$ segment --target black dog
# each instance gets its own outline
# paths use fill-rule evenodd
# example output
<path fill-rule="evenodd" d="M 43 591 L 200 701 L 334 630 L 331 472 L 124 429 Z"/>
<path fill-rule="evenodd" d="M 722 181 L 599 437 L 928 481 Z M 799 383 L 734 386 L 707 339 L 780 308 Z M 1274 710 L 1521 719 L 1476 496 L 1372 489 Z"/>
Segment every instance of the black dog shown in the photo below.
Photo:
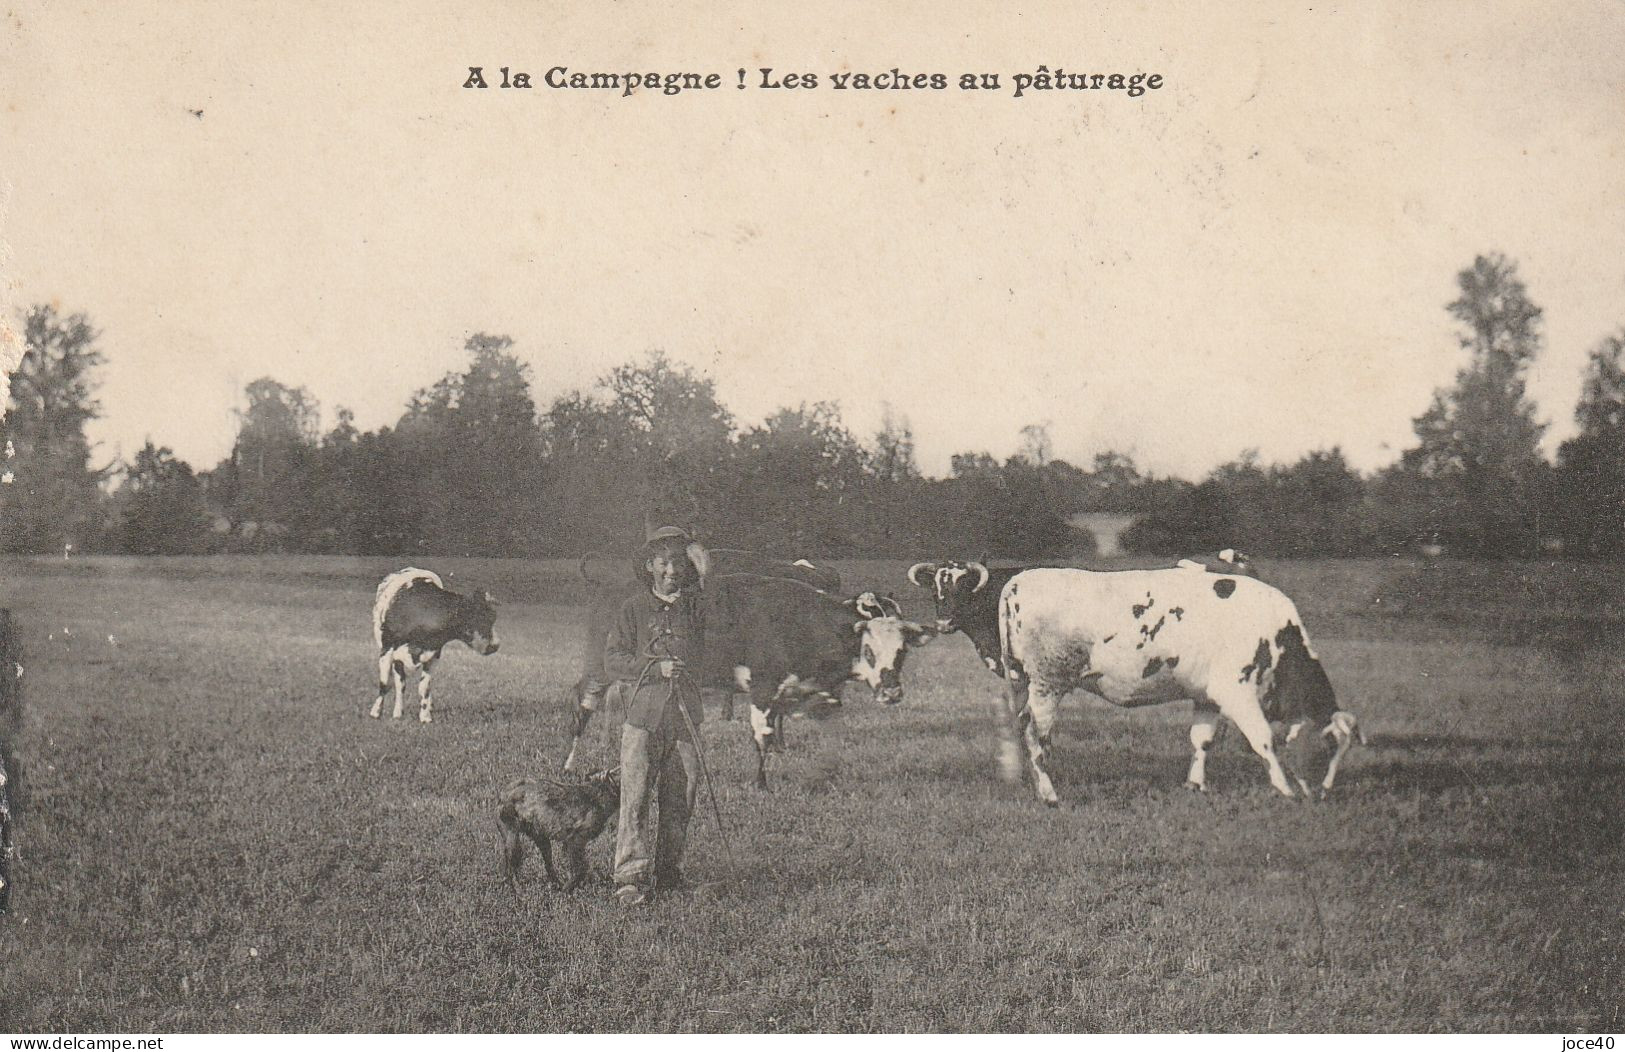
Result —
<path fill-rule="evenodd" d="M 538 846 L 550 883 L 569 893 L 579 886 L 587 875 L 586 848 L 618 811 L 620 795 L 618 768 L 581 776 L 561 771 L 540 779 L 515 779 L 502 796 L 498 815 L 502 842 L 502 860 L 506 879 L 517 895 L 516 881 L 524 853 L 521 834 L 528 837 Z M 562 847 L 566 874 L 562 881 L 552 859 L 551 844 L 555 841 Z"/>

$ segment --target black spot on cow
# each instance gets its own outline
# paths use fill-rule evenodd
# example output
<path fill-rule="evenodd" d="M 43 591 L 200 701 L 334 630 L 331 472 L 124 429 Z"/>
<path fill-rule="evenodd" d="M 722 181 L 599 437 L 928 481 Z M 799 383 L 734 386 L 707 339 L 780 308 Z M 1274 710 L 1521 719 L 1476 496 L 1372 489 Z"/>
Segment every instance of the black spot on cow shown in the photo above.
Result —
<path fill-rule="evenodd" d="M 1227 578 L 1220 578 L 1214 582 L 1213 588 L 1217 596 L 1222 599 L 1226 599 L 1235 591 L 1236 583 L 1233 579 Z"/>
<path fill-rule="evenodd" d="M 1175 617 L 1177 621 L 1182 621 L 1182 616 L 1184 612 L 1183 607 L 1175 607 L 1170 609 L 1169 613 Z"/>
<path fill-rule="evenodd" d="M 1270 669 L 1272 662 L 1268 640 L 1260 639 L 1252 662 L 1242 668 L 1239 682 L 1249 682 L 1256 672 L 1261 682 L 1264 671 Z"/>
<path fill-rule="evenodd" d="M 1013 581 L 1010 586 L 1010 595 L 1013 597 L 1018 594 L 1019 584 Z"/>
<path fill-rule="evenodd" d="M 1315 727 L 1325 726 L 1337 708 L 1334 691 L 1321 663 L 1309 653 L 1301 628 L 1290 621 L 1274 638 L 1282 656 L 1274 680 L 1263 700 L 1264 713 L 1269 720 L 1294 720 L 1308 718 Z"/>
<path fill-rule="evenodd" d="M 1020 607 L 1018 602 L 1012 602 L 1012 611 L 1015 613 L 1019 613 Z"/>
<path fill-rule="evenodd" d="M 1166 659 L 1166 667 L 1170 670 L 1176 669 L 1181 659 L 1176 655 Z"/>
<path fill-rule="evenodd" d="M 1114 639 L 1116 634 L 1114 633 L 1103 638 L 1101 643 L 1110 643 Z"/>
<path fill-rule="evenodd" d="M 1142 679 L 1147 679 L 1152 677 L 1160 671 L 1164 665 L 1163 659 L 1159 658 L 1153 658 L 1148 661 L 1142 674 Z"/>
<path fill-rule="evenodd" d="M 1159 617 L 1159 620 L 1153 625 L 1149 627 L 1141 625 L 1140 632 L 1142 636 L 1142 641 L 1137 645 L 1137 649 L 1141 649 L 1154 640 L 1157 634 L 1164 625 L 1166 620 L 1166 617 Z"/>
<path fill-rule="evenodd" d="M 1154 600 L 1149 592 L 1145 604 L 1134 604 L 1131 609 L 1133 615 L 1137 620 L 1144 616 L 1147 610 L 1154 605 Z"/>

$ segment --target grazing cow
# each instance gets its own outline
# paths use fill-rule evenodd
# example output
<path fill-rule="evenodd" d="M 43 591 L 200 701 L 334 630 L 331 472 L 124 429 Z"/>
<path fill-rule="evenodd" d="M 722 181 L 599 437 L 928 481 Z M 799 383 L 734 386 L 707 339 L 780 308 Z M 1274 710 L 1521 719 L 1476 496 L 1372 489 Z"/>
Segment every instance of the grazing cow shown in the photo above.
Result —
<path fill-rule="evenodd" d="M 465 597 L 446 589 L 437 573 L 417 568 L 407 568 L 387 575 L 377 588 L 373 614 L 374 636 L 378 651 L 379 691 L 369 715 L 379 718 L 386 693 L 393 682 L 395 693 L 393 719 L 402 717 L 404 684 L 409 668 L 419 668 L 420 722 L 432 722 L 431 672 L 443 648 L 452 640 L 461 640 L 478 653 L 488 655 L 496 652 L 500 643 L 494 629 L 495 603 L 483 589 Z"/>
<path fill-rule="evenodd" d="M 1000 595 L 999 625 L 1009 718 L 1000 755 L 1008 774 L 1019 767 L 1015 733 L 1024 738 L 1036 794 L 1049 805 L 1058 803 L 1046 763 L 1059 701 L 1079 687 L 1127 708 L 1188 698 L 1196 701 L 1188 786 L 1205 791 L 1205 759 L 1221 715 L 1236 724 L 1267 767 L 1271 784 L 1286 797 L 1296 795 L 1274 748 L 1271 722 L 1287 723 L 1288 764 L 1300 790 L 1308 797 L 1313 783 L 1328 791 L 1358 728 L 1353 714 L 1339 709 L 1329 679 L 1310 645 L 1294 603 L 1277 589 L 1253 579 L 1179 566 L 1174 569 L 1102 572 L 1067 569 L 1034 569 L 1014 576 Z"/>
<path fill-rule="evenodd" d="M 907 573 L 908 580 L 916 586 L 931 592 L 935 603 L 938 633 L 963 632 L 971 641 L 984 665 L 996 675 L 1004 675 L 999 636 L 999 598 L 1005 585 L 1016 575 L 1035 567 L 991 568 L 980 562 L 949 561 L 941 563 L 916 562 Z M 1232 549 L 1225 549 L 1215 555 L 1181 560 L 1179 566 L 1252 577 L 1256 576 L 1249 557 Z"/>

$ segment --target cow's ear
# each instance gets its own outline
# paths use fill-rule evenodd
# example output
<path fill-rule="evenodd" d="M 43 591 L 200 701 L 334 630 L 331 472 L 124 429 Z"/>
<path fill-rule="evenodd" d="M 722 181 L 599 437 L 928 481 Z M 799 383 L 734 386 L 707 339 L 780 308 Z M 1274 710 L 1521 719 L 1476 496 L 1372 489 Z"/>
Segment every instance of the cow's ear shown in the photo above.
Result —
<path fill-rule="evenodd" d="M 864 631 L 868 623 L 867 619 L 860 619 L 852 623 L 851 628 L 852 632 L 857 635 L 861 635 Z"/>

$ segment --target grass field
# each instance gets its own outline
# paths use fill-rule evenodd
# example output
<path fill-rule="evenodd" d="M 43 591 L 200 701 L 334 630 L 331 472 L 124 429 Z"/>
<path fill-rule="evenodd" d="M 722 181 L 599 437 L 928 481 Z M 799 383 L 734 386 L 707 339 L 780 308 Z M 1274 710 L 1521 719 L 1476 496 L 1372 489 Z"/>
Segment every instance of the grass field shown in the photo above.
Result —
<path fill-rule="evenodd" d="M 498 876 L 493 797 L 507 779 L 561 759 L 582 594 L 570 563 L 428 561 L 502 597 L 500 654 L 484 659 L 455 646 L 438 669 L 434 725 L 363 718 L 374 688 L 369 616 L 373 586 L 392 560 L 293 558 L 0 561 L 0 600 L 22 618 L 26 646 L 17 914 L 0 920 L 0 1031 L 558 1030 L 1620 1031 L 1625 984 L 1625 567 L 1382 562 L 1264 563 L 1263 574 L 1296 598 L 1342 698 L 1374 737 L 1350 756 L 1334 800 L 1310 806 L 1277 798 L 1234 728 L 1213 751 L 1206 797 L 1184 792 L 1188 703 L 1124 713 L 1075 699 L 1062 712 L 1055 765 L 1064 806 L 1052 811 L 995 777 L 989 714 L 997 685 L 961 636 L 943 637 L 909 659 L 904 704 L 881 711 L 854 694 L 839 719 L 790 724 L 791 752 L 770 766 L 771 793 L 753 790 L 754 757 L 743 722 L 705 726 L 737 869 L 726 870 L 708 810 L 697 816 L 687 869 L 700 888 L 637 913 L 616 910 L 603 880 L 610 838 L 594 846 L 595 880 L 571 898 L 549 891 L 533 859 L 516 905 Z M 919 616 L 927 612 L 894 563 L 837 563 L 852 584 L 893 586 Z M 598 727 L 589 761 L 610 755 L 611 728 Z"/>

